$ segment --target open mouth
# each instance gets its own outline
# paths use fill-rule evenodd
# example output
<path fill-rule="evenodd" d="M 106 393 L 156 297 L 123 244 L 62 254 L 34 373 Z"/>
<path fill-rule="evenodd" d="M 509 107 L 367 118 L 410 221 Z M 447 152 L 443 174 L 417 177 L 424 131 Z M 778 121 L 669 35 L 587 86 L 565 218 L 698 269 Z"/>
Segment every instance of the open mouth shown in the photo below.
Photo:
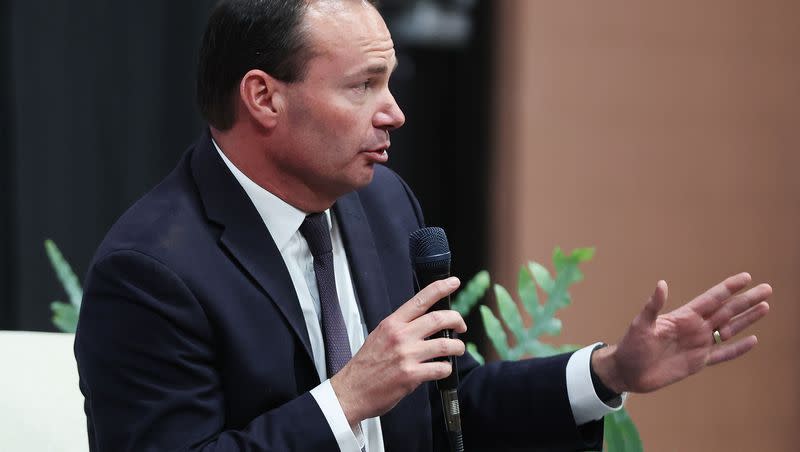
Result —
<path fill-rule="evenodd" d="M 387 152 L 390 146 L 390 143 L 386 143 L 375 147 L 376 148 L 369 149 L 365 151 L 367 152 L 376 153 L 380 153 Z"/>
<path fill-rule="evenodd" d="M 385 146 L 378 147 L 374 149 L 364 151 L 365 155 L 366 154 L 376 161 L 382 163 L 388 161 L 388 151 L 389 145 L 383 145 Z"/>

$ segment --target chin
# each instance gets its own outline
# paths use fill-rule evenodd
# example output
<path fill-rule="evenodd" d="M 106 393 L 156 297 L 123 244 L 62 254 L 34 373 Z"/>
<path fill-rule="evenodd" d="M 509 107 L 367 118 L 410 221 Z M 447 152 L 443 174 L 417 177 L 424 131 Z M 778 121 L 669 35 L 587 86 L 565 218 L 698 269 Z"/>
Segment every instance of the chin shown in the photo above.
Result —
<path fill-rule="evenodd" d="M 368 185 L 372 182 L 374 175 L 374 170 L 373 166 L 369 166 L 368 168 L 364 168 L 358 175 L 351 179 L 349 186 L 352 187 L 350 191 L 354 191 L 362 188 Z"/>
<path fill-rule="evenodd" d="M 375 173 L 371 172 L 367 176 L 363 177 L 359 182 L 356 187 L 356 189 L 359 189 L 365 187 L 371 183 L 373 179 Z"/>

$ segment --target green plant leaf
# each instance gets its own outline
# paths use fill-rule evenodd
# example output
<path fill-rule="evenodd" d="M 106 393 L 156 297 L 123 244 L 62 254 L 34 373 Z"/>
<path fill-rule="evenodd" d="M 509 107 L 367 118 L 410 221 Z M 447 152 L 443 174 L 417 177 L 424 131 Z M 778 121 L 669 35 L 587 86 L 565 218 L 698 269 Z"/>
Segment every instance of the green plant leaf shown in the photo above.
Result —
<path fill-rule="evenodd" d="M 503 321 L 514 335 L 517 341 L 520 342 L 524 340 L 526 336 L 526 332 L 524 327 L 517 307 L 511 296 L 505 288 L 498 284 L 494 284 L 494 291 L 500 315 Z"/>
<path fill-rule="evenodd" d="M 452 309 L 458 312 L 464 317 L 468 314 L 481 298 L 483 298 L 490 285 L 490 276 L 487 270 L 482 270 L 470 279 L 467 283 L 457 294 L 451 306 Z"/>
<path fill-rule="evenodd" d="M 543 343 L 537 339 L 533 338 L 529 338 L 524 344 L 524 349 L 526 353 L 535 358 L 551 356 L 556 354 L 555 349 L 548 344 Z"/>
<path fill-rule="evenodd" d="M 552 258 L 556 270 L 558 273 L 565 264 L 574 264 L 576 265 L 590 260 L 594 257 L 595 251 L 595 247 L 576 248 L 567 256 L 560 247 L 555 247 Z"/>
<path fill-rule="evenodd" d="M 556 311 L 569 305 L 571 300 L 567 290 L 570 285 L 578 281 L 576 278 L 577 264 L 568 264 L 563 266 L 561 272 L 558 273 L 555 281 L 551 286 L 551 290 L 548 291 L 548 298 L 544 306 L 544 314 L 551 318 Z"/>
<path fill-rule="evenodd" d="M 549 294 L 553 290 L 554 282 L 551 276 L 549 271 L 543 266 L 535 261 L 530 261 L 528 267 L 536 282 L 545 292 Z"/>
<path fill-rule="evenodd" d="M 68 262 L 64 258 L 62 254 L 56 245 L 52 240 L 48 239 L 44 242 L 45 249 L 51 264 L 57 276 L 68 296 L 70 303 L 77 308 L 80 308 L 82 297 L 82 290 L 79 281 Z"/>
<path fill-rule="evenodd" d="M 575 260 L 576 264 L 587 262 L 593 258 L 595 254 L 596 249 L 593 247 L 586 247 L 584 248 L 577 248 L 572 251 L 571 255 Z"/>
<path fill-rule="evenodd" d="M 540 323 L 540 335 L 556 336 L 556 335 L 560 334 L 562 327 L 562 323 L 560 319 L 554 317 Z"/>
<path fill-rule="evenodd" d="M 560 247 L 556 247 L 553 252 L 552 260 L 556 273 L 560 273 L 566 265 L 570 264 L 570 256 L 565 255 L 563 251 Z"/>
<path fill-rule="evenodd" d="M 521 301 L 525 309 L 532 318 L 534 322 L 540 317 L 542 310 L 539 300 L 537 288 L 530 271 L 524 264 L 520 269 L 518 279 L 518 293 Z"/>
<path fill-rule="evenodd" d="M 506 334 L 500 322 L 488 307 L 484 305 L 480 306 L 480 311 L 486 333 L 501 359 L 509 359 L 509 347 Z"/>
<path fill-rule="evenodd" d="M 612 452 L 643 452 L 643 447 L 639 433 L 633 422 L 624 408 L 605 416 L 604 434 L 606 441 L 607 451 Z"/>
<path fill-rule="evenodd" d="M 605 446 L 604 450 L 608 452 L 625 452 L 624 445 L 624 440 L 622 437 L 622 433 L 618 427 L 617 422 L 612 413 L 612 414 L 606 415 L 604 421 L 604 440 Z"/>
<path fill-rule="evenodd" d="M 567 273 L 567 284 L 572 284 L 581 281 L 584 276 L 578 265 L 592 259 L 595 253 L 595 248 L 578 248 L 573 250 L 569 255 L 565 255 L 561 249 L 557 247 L 554 251 L 553 256 L 553 263 L 557 273 L 561 274 L 564 270 L 569 269 Z"/>
<path fill-rule="evenodd" d="M 60 331 L 68 333 L 74 333 L 76 330 L 78 319 L 78 309 L 74 305 L 65 303 L 58 301 L 53 301 L 50 306 L 53 315 L 52 318 L 52 322 Z"/>
<path fill-rule="evenodd" d="M 484 358 L 479 352 L 476 345 L 474 343 L 470 342 L 466 344 L 466 348 L 467 350 L 478 363 L 482 365 L 486 363 Z"/>

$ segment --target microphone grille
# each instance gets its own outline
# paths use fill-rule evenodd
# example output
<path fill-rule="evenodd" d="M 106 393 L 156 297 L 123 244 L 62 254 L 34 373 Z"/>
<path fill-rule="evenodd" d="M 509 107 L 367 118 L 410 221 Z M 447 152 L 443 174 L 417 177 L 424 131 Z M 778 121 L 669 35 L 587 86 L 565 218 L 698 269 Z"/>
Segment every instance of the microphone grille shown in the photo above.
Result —
<path fill-rule="evenodd" d="M 439 227 L 426 227 L 413 232 L 409 235 L 410 254 L 412 258 L 421 257 L 442 255 L 450 252 L 447 237 L 444 230 Z"/>

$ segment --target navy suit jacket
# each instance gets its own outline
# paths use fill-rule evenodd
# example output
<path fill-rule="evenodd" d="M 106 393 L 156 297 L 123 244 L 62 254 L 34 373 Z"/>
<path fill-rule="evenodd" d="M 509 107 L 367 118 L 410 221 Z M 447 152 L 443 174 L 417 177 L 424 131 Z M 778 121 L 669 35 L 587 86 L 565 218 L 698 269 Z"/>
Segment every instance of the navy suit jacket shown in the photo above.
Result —
<path fill-rule="evenodd" d="M 320 383 L 312 359 L 307 331 L 294 288 L 282 258 L 254 206 L 216 152 L 207 130 L 166 179 L 129 209 L 112 228 L 97 251 L 87 275 L 75 346 L 92 451 L 133 451 L 160 450 L 335 451 L 338 447 L 324 416 L 309 391 Z M 468 355 L 459 359 L 462 419 L 467 450 L 573 450 L 599 447 L 602 436 L 602 422 L 575 428 L 565 386 L 566 356 L 480 366 Z M 338 199 L 334 207 L 341 229 L 359 303 L 369 331 L 415 293 L 408 247 L 408 234 L 424 225 L 420 207 L 406 184 L 393 172 L 378 165 L 371 185 Z M 381 418 L 386 451 L 446 450 L 445 429 L 435 384 L 422 384 Z"/>

